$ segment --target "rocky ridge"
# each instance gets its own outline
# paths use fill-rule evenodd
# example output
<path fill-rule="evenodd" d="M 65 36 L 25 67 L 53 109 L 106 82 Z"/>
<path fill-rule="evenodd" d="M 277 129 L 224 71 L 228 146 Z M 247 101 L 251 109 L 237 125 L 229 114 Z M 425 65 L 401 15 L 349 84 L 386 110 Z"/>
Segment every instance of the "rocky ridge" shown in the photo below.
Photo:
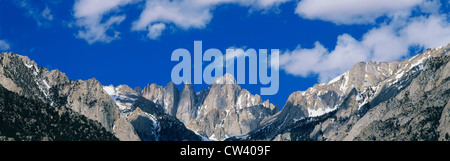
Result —
<path fill-rule="evenodd" d="M 118 141 L 118 139 L 110 132 L 105 129 L 100 123 L 87 118 L 64 106 L 57 107 L 53 107 L 48 104 L 41 101 L 21 96 L 4 88 L 1 84 L 0 87 L 0 109 L 1 113 L 0 118 L 0 141 Z"/>
<path fill-rule="evenodd" d="M 195 92 L 191 83 L 185 83 L 181 91 L 177 90 L 175 85 L 170 81 L 166 87 L 158 86 L 154 84 L 146 86 L 142 92 L 142 96 L 164 107 L 165 112 L 177 117 L 181 121 L 185 124 L 187 128 L 192 130 L 197 133 L 206 136 L 212 140 L 223 140 L 229 137 L 243 135 L 259 126 L 262 120 L 273 115 L 278 111 L 278 107 L 271 104 L 268 100 L 263 102 L 259 95 L 253 95 L 245 89 L 241 89 L 232 75 L 227 73 L 222 77 L 216 79 L 210 87 L 199 92 Z"/>
<path fill-rule="evenodd" d="M 116 87 L 111 85 L 102 87 L 115 102 L 119 108 L 121 113 L 125 118 L 126 122 L 129 122 L 133 127 L 140 139 L 144 141 L 198 141 L 205 140 L 204 138 L 187 129 L 182 122 L 181 122 L 173 116 L 165 113 L 163 107 L 158 104 L 143 97 L 126 85 L 120 85 Z"/>
<path fill-rule="evenodd" d="M 439 140 L 445 140 L 449 129 L 448 100 L 449 52 L 450 44 L 439 48 L 427 49 L 422 53 L 401 61 L 394 61 L 389 63 L 361 62 L 356 64 L 347 72 L 326 83 L 318 84 L 305 91 L 293 92 L 287 101 L 282 111 L 264 121 L 264 125 L 259 127 L 246 135 L 231 138 L 228 140 Z"/>
<path fill-rule="evenodd" d="M 58 108 L 64 106 L 88 118 L 99 122 L 106 130 L 115 134 L 115 136 L 121 140 L 139 140 L 130 123 L 124 122 L 124 117 L 120 114 L 119 109 L 114 102 L 102 88 L 102 85 L 95 79 L 72 81 L 67 78 L 64 73 L 57 70 L 48 71 L 46 68 L 38 66 L 35 62 L 31 60 L 27 57 L 8 52 L 0 54 L 0 84 L 8 90 L 30 99 L 41 101 L 48 104 L 52 107 Z"/>

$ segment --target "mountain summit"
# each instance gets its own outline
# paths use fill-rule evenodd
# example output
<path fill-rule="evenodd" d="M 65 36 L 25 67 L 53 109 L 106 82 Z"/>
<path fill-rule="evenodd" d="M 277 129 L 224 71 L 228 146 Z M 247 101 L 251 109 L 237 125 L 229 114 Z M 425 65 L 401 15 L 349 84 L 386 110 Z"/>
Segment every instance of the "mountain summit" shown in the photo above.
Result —
<path fill-rule="evenodd" d="M 278 111 L 277 107 L 267 101 L 263 102 L 259 95 L 253 95 L 245 89 L 243 89 L 237 84 L 235 78 L 228 73 L 223 76 L 215 79 L 212 85 L 206 89 L 198 92 L 194 91 L 192 84 L 184 84 L 183 88 L 180 92 L 176 89 L 172 82 L 169 82 L 167 86 L 163 87 L 152 84 L 144 88 L 142 96 L 164 107 L 166 113 L 170 114 L 177 117 L 181 121 L 190 129 L 213 140 L 223 140 L 229 137 L 243 135 L 259 126 L 262 120 L 273 115 Z"/>

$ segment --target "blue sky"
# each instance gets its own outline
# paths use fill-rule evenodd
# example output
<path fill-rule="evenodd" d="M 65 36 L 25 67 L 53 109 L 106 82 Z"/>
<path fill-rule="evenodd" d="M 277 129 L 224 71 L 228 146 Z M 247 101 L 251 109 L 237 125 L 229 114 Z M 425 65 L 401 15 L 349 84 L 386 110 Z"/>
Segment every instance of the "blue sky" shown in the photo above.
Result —
<path fill-rule="evenodd" d="M 351 68 L 357 61 L 389 61 L 402 59 L 427 48 L 443 45 L 450 43 L 450 33 L 449 2 L 444 0 L 400 0 L 396 1 L 380 0 L 357 1 L 353 0 L 303 0 L 299 1 L 283 0 L 213 0 L 209 1 L 195 0 L 81 0 L 71 1 L 55 0 L 51 1 L 41 0 L 0 0 L 0 51 L 11 51 L 15 53 L 28 56 L 42 66 L 63 71 L 71 80 L 95 78 L 105 85 L 115 85 L 126 84 L 133 88 L 151 83 L 164 85 L 170 81 L 171 70 L 179 62 L 170 62 L 170 56 L 175 49 L 184 48 L 193 53 L 194 41 L 199 40 L 203 41 L 203 49 L 216 48 L 224 52 L 229 47 L 264 49 L 280 49 L 280 87 L 277 95 L 261 96 L 282 107 L 290 94 L 296 91 L 305 90 L 315 84 L 328 81 Z M 260 93 L 260 85 L 240 85 L 253 93 Z M 196 91 L 204 89 L 209 85 L 194 85 Z"/>

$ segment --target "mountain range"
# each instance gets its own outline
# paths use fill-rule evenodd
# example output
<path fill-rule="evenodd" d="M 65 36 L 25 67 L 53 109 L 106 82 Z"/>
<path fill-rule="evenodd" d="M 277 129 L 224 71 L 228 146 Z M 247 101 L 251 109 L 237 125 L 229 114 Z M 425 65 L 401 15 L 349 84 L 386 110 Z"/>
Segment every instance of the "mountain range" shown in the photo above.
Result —
<path fill-rule="evenodd" d="M 450 107 L 448 103 L 450 96 L 450 63 L 449 45 L 423 51 L 422 53 L 401 61 L 394 61 L 389 63 L 363 62 L 357 63 L 348 71 L 326 83 L 318 84 L 304 91 L 295 92 L 291 94 L 282 110 L 270 118 L 261 126 L 245 135 L 231 138 L 228 140 L 449 140 L 450 124 Z"/>
<path fill-rule="evenodd" d="M 189 140 L 193 141 L 220 140 L 234 141 L 241 140 L 449 140 L 450 126 L 450 105 L 448 105 L 450 82 L 449 45 L 426 50 L 419 54 L 401 61 L 385 62 L 361 62 L 356 64 L 348 71 L 326 83 L 317 84 L 305 91 L 299 91 L 291 94 L 282 109 L 257 95 L 241 88 L 232 75 L 228 74 L 216 79 L 212 85 L 205 89 L 195 92 L 192 84 L 185 83 L 180 92 L 171 81 L 165 86 L 153 84 L 133 89 L 126 85 L 114 86 L 103 85 L 94 78 L 87 80 L 71 80 L 57 69 L 50 71 L 26 57 L 9 52 L 0 54 L 0 109 L 1 113 L 0 140 L 111 140 L 174 141 Z M 234 82 L 229 85 L 222 82 Z"/>

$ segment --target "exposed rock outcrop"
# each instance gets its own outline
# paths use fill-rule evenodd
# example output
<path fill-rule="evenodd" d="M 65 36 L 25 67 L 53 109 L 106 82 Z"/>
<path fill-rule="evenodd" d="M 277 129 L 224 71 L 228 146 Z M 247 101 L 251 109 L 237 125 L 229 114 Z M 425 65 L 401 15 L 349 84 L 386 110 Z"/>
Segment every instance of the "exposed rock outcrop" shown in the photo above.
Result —
<path fill-rule="evenodd" d="M 202 137 L 187 129 L 182 122 L 181 122 L 173 116 L 165 113 L 162 106 L 139 95 L 129 87 L 126 85 L 122 85 L 115 87 L 111 85 L 109 86 L 104 86 L 103 88 L 115 102 L 120 109 L 121 114 L 125 117 L 126 122 L 131 124 L 140 139 L 144 141 L 199 141 L 204 139 Z"/>

